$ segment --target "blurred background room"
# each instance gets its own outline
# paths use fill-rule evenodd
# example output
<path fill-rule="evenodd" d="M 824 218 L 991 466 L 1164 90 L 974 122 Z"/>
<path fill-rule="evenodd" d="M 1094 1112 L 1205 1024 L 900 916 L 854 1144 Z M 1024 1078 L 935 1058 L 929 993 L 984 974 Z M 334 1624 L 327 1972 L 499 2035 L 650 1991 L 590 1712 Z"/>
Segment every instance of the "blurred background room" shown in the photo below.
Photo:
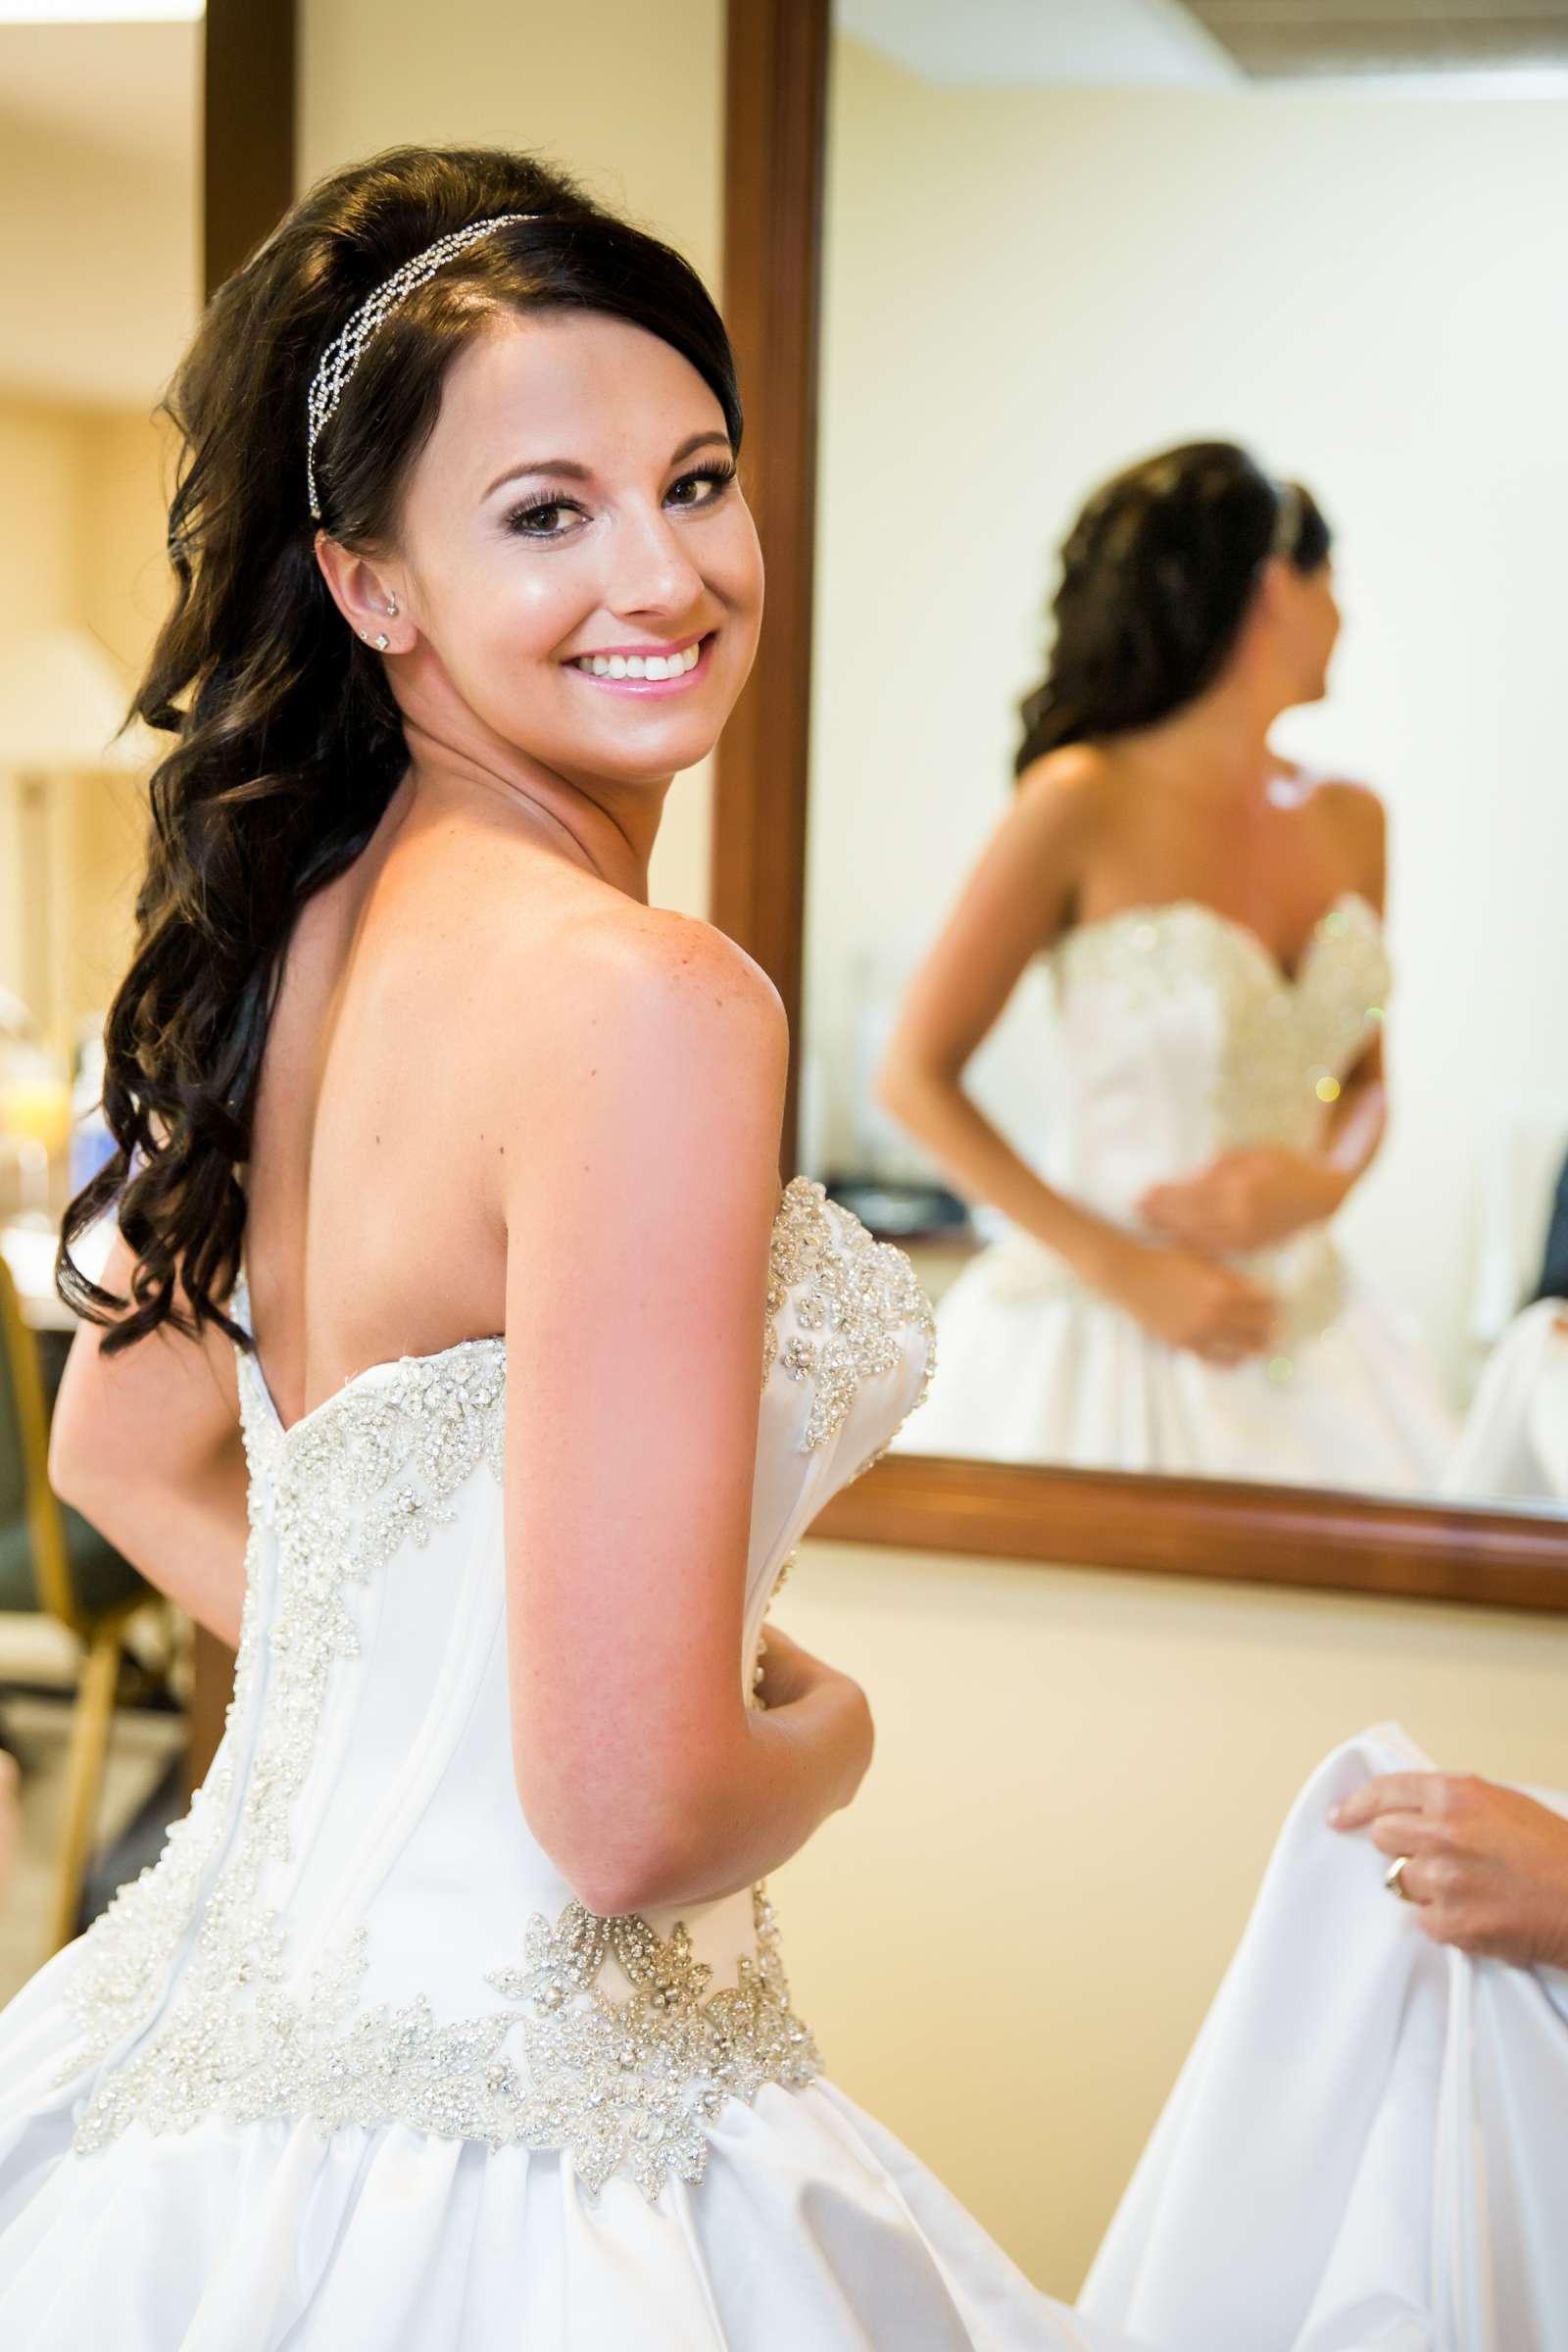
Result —
<path fill-rule="evenodd" d="M 6 1346 L 0 1392 L 0 1731 L 24 1792 L 9 1889 L 0 1907 L 0 1989 L 8 1991 L 158 1849 L 167 1820 L 181 1806 L 189 1629 L 46 1485 L 45 1420 L 70 1344 L 72 1316 L 55 1296 L 53 1268 L 60 1212 L 108 1153 L 100 1110 L 103 1016 L 130 954 L 153 737 L 122 722 L 168 600 L 163 493 L 172 451 L 154 410 L 198 313 L 201 24 L 192 17 L 72 22 L 74 11 L 4 8 L 0 22 L 0 1292 Z"/>

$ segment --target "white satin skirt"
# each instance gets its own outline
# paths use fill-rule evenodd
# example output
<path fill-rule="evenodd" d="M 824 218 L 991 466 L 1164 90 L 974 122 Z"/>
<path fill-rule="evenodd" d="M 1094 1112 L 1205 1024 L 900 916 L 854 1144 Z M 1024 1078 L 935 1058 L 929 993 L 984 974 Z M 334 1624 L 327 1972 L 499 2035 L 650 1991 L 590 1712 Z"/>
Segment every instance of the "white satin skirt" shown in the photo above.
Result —
<path fill-rule="evenodd" d="M 1341 1747 L 1313 1777 L 1288 1818 L 1243 1940 L 1094 2265 L 1081 2301 L 1085 2311 L 1174 2352 L 1563 2352 L 1568 2345 L 1568 1974 L 1472 1959 L 1431 1942 L 1381 1880 L 1387 1863 L 1366 1837 L 1329 1829 L 1327 1808 L 1372 1775 L 1431 1765 L 1396 1725 L 1385 1725 Z M 1568 1799 L 1534 1791 L 1566 1813 Z"/>
<path fill-rule="evenodd" d="M 896 1451 L 1069 1467 L 1282 1482 L 1393 1494 L 1436 1492 L 1449 1463 L 1459 1430 L 1410 1319 L 1363 1278 L 1345 1270 L 1342 1302 L 1326 1328 L 1285 1344 L 1270 1357 L 1224 1368 L 1152 1338 L 1128 1313 L 1086 1288 L 1026 1235 L 1010 1233 L 967 1265 L 937 1304 L 936 1369 L 929 1393 L 893 1441 Z"/>
<path fill-rule="evenodd" d="M 977 2223 L 906 2147 L 825 2080 L 798 2092 L 764 2083 L 751 2106 L 732 2098 L 711 2125 L 707 2176 L 697 2185 L 669 2179 L 655 2205 L 625 2177 L 611 2178 L 594 2202 L 562 2155 L 422 2135 L 403 2126 L 320 2132 L 305 2118 L 234 2125 L 211 2115 L 185 2133 L 152 2134 L 138 2123 L 102 2150 L 74 2155 L 71 2130 L 82 2095 L 49 2087 L 74 2039 L 57 1989 L 76 1946 L 49 1961 L 0 2016 L 0 2347 L 15 2352 L 1128 2352 L 1122 2333 L 1079 2320 L 1034 2287 Z"/>

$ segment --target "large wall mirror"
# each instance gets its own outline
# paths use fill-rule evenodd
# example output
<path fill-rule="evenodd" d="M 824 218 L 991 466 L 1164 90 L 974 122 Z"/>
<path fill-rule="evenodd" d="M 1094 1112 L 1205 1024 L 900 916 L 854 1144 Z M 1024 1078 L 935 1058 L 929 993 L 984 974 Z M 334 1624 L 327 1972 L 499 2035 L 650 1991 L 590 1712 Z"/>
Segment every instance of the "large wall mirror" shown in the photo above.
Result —
<path fill-rule="evenodd" d="M 898 0 L 840 0 L 775 30 L 772 72 L 807 94 L 773 118 L 820 320 L 815 382 L 783 424 L 771 386 L 761 459 L 789 598 L 814 573 L 809 728 L 792 787 L 788 744 L 744 742 L 718 801 L 721 835 L 804 796 L 796 1163 L 911 1250 L 940 1312 L 936 1381 L 891 1456 L 829 1516 L 845 1535 L 1553 1605 L 1568 1556 L 1568 1051 L 1553 1009 L 1568 991 L 1568 937 L 1557 903 L 1554 675 L 1565 608 L 1552 555 L 1568 485 L 1557 416 L 1568 331 L 1549 291 L 1568 174 L 1568 41 L 1563 24 L 1453 26 L 1450 11 L 1409 10 L 1373 39 L 1306 5 L 1264 12 L 1110 0 L 1093 10 L 995 2 L 976 18 Z M 960 1096 L 1035 1183 L 976 1184 Z M 748 122 L 745 44 L 731 57 L 732 135 Z M 812 520 L 808 546 L 780 529 L 791 501 Z M 730 286 L 744 264 L 745 222 L 731 221 Z"/>

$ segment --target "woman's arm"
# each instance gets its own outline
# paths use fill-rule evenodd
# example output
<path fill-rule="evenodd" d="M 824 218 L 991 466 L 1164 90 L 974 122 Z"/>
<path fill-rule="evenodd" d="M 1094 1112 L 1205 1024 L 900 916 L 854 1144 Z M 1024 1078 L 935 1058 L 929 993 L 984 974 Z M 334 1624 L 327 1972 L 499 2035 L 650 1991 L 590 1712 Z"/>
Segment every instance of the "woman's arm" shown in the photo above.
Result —
<path fill-rule="evenodd" d="M 1081 1269 L 1104 1235 L 1103 1223 L 1046 1184 L 977 1106 L 961 1085 L 965 1067 L 1001 1016 L 1027 965 L 1063 928 L 1097 819 L 1100 797 L 1091 756 L 1074 747 L 1044 760 L 1026 776 L 907 992 L 878 1077 L 877 1100 L 925 1148 L 966 1197 L 993 1205 Z"/>
<path fill-rule="evenodd" d="M 56 1493 L 80 1512 L 154 1585 L 227 1644 L 237 1644 L 244 1591 L 247 1533 L 247 1472 L 238 1419 L 237 1383 L 231 1342 L 210 1324 L 195 1341 L 166 1326 L 113 1357 L 101 1351 L 102 1327 L 83 1322 L 74 1338 L 51 1421 L 49 1476 Z M 118 1236 L 100 1279 L 115 1294 L 125 1296 L 135 1257 Z"/>
<path fill-rule="evenodd" d="M 865 1699 L 847 1677 L 808 1671 L 780 1706 L 751 1711 L 743 1696 L 743 1619 L 766 1296 L 788 1039 L 777 992 L 745 955 L 704 923 L 642 908 L 577 927 L 560 992 L 561 1015 L 505 1088 L 497 1207 L 506 1235 L 509 1383 L 506 1476 L 509 1646 L 516 1783 L 528 1824 L 585 1904 L 602 1915 L 703 1899 L 745 1886 L 792 1855 L 859 1784 L 872 1744 Z"/>

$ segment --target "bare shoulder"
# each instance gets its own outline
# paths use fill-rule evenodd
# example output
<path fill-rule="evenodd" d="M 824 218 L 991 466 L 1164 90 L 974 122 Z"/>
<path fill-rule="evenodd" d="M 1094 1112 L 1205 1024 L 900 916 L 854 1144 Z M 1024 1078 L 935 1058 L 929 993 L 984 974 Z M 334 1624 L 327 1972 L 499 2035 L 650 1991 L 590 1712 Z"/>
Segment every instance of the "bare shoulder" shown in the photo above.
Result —
<path fill-rule="evenodd" d="M 487 1009 L 518 1038 L 537 1031 L 551 1039 L 579 1034 L 610 1016 L 632 1026 L 665 1023 L 693 1032 L 775 1031 L 787 1038 L 787 1019 L 778 991 L 755 959 L 712 924 L 675 909 L 648 906 L 587 871 L 529 849 L 514 852 L 481 835 L 453 848 L 442 879 L 440 908 L 431 912 L 447 957 L 484 994 Z"/>
<path fill-rule="evenodd" d="M 1328 776 L 1318 783 L 1313 797 L 1325 826 L 1347 853 L 1363 888 L 1379 897 L 1384 884 L 1387 850 L 1387 815 L 1384 802 L 1375 789 L 1366 782 L 1341 776 Z"/>
<path fill-rule="evenodd" d="M 504 926 L 486 925 L 487 993 L 510 1016 L 491 1025 L 490 1057 L 519 1128 L 541 1143 L 539 1109 L 546 1104 L 563 1149 L 591 1130 L 627 1141 L 641 1134 L 650 1150 L 673 1128 L 708 1137 L 715 1153 L 743 1149 L 743 1139 L 771 1132 L 775 1153 L 788 1066 L 789 1027 L 779 992 L 755 959 L 710 922 L 675 910 L 649 907 L 596 882 L 586 889 L 570 888 L 536 912 L 523 938 Z"/>
<path fill-rule="evenodd" d="M 672 909 L 647 907 L 612 892 L 611 901 L 584 909 L 558 941 L 563 1018 L 578 1037 L 613 1021 L 631 1050 L 657 1041 L 696 1054 L 788 1052 L 787 1016 L 776 986 L 751 956 L 710 922 Z"/>
<path fill-rule="evenodd" d="M 1028 837 L 1059 855 L 1063 850 L 1086 847 L 1113 817 L 1120 793 L 1115 760 L 1096 745 L 1077 743 L 1060 747 L 1031 763 L 1017 780 L 1014 819 Z"/>
<path fill-rule="evenodd" d="M 1376 789 L 1365 781 L 1339 775 L 1328 775 L 1318 782 L 1315 795 L 1325 814 L 1330 820 L 1366 833 L 1382 830 L 1386 820 L 1385 804 Z"/>

